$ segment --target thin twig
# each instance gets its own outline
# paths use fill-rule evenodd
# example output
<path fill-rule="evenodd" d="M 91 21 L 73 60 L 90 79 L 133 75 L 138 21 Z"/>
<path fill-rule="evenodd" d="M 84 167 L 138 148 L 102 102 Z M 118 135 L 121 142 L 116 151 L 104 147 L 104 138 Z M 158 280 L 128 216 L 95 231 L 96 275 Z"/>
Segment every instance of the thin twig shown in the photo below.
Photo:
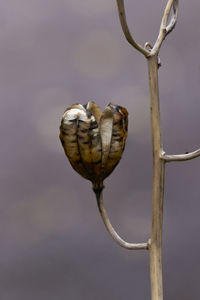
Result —
<path fill-rule="evenodd" d="M 180 0 L 174 0 L 173 5 L 173 11 L 171 19 L 166 29 L 167 31 L 166 35 L 168 34 L 175 28 L 177 20 L 178 15 L 179 1 Z"/>
<path fill-rule="evenodd" d="M 161 152 L 161 158 L 165 160 L 166 162 L 179 161 L 185 161 L 193 159 L 199 156 L 200 156 L 200 149 L 197 150 L 193 152 L 183 154 L 173 155 L 168 155 L 163 152 L 162 154 Z"/>
<path fill-rule="evenodd" d="M 166 37 L 175 27 L 177 21 L 178 13 L 178 9 L 179 1 L 177 0 L 168 0 L 168 2 L 165 9 L 161 23 L 160 29 L 157 40 L 152 50 L 152 55 L 158 54 L 160 48 L 163 41 Z M 171 9 L 172 9 L 172 16 L 168 26 L 167 23 Z"/>
<path fill-rule="evenodd" d="M 150 51 L 149 51 L 143 47 L 138 43 L 134 40 L 129 30 L 126 19 L 126 15 L 125 11 L 124 2 L 123 0 L 117 0 L 118 11 L 121 24 L 122 28 L 122 29 L 127 40 L 130 44 L 140 52 L 147 57 L 149 57 L 151 55 Z"/>
<path fill-rule="evenodd" d="M 103 201 L 103 197 L 102 192 L 100 193 L 96 193 L 97 202 L 100 214 L 105 225 L 109 233 L 112 237 L 121 247 L 131 250 L 148 250 L 149 246 L 149 243 L 129 243 L 123 240 L 116 232 L 111 224 L 106 212 Z"/>

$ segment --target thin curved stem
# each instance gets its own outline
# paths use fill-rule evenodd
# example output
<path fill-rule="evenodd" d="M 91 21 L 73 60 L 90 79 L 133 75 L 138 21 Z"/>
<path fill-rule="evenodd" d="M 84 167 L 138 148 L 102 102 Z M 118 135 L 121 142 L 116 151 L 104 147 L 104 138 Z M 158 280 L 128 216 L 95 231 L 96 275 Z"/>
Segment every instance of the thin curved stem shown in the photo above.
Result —
<path fill-rule="evenodd" d="M 166 37 L 175 27 L 177 20 L 178 15 L 178 11 L 179 1 L 177 0 L 168 0 L 168 2 L 165 9 L 161 23 L 159 34 L 156 42 L 152 50 L 152 55 L 154 55 L 158 53 L 163 41 Z M 172 16 L 168 26 L 167 23 L 171 9 L 172 9 Z"/>
<path fill-rule="evenodd" d="M 148 250 L 149 246 L 149 243 L 139 243 L 135 244 L 133 243 L 129 243 L 123 240 L 116 232 L 111 224 L 106 212 L 103 201 L 103 197 L 102 192 L 98 193 L 94 193 L 96 194 L 98 208 L 103 221 L 109 233 L 112 237 L 121 247 L 131 250 L 140 250 L 145 249 L 143 250 Z"/>
<path fill-rule="evenodd" d="M 171 19 L 169 23 L 166 28 L 167 32 L 166 36 L 168 34 L 175 28 L 178 16 L 179 0 L 174 0 L 173 5 L 173 11 Z"/>
<path fill-rule="evenodd" d="M 183 154 L 173 155 L 168 155 L 163 152 L 161 155 L 161 158 L 167 162 L 178 161 L 185 161 L 193 159 L 199 156 L 200 156 L 200 149 L 197 150 L 192 152 L 191 152 Z"/>
<path fill-rule="evenodd" d="M 116 0 L 117 2 L 118 10 L 120 21 L 122 28 L 122 29 L 127 40 L 131 45 L 144 55 L 146 56 L 144 57 L 149 57 L 151 54 L 152 53 L 143 47 L 138 43 L 134 40 L 129 30 L 126 19 L 126 15 L 125 11 L 124 2 L 123 0 Z"/>

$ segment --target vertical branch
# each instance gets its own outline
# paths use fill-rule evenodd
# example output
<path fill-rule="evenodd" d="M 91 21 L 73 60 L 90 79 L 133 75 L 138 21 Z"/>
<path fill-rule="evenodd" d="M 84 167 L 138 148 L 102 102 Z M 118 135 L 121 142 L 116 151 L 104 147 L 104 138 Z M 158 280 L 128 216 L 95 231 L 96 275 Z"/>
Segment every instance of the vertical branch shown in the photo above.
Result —
<path fill-rule="evenodd" d="M 165 162 L 161 156 L 162 149 L 161 140 L 160 117 L 159 99 L 158 76 L 158 59 L 156 54 L 148 59 L 149 88 L 150 92 L 151 117 L 152 137 L 153 165 L 153 178 L 152 201 L 152 219 L 151 240 L 149 249 L 150 251 L 150 266 L 151 288 L 151 294 L 152 300 L 163 300 L 163 293 L 162 270 L 162 234 L 163 212 L 164 179 Z"/>

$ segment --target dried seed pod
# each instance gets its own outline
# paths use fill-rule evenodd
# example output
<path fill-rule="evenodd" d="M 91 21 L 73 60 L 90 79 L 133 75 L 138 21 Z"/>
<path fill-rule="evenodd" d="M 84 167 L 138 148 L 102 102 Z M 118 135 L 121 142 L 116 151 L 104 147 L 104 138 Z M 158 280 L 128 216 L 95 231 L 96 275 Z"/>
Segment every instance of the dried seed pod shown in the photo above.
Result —
<path fill-rule="evenodd" d="M 126 109 L 120 106 L 110 103 L 102 113 L 99 107 L 93 102 L 88 102 L 87 105 L 76 104 L 66 109 L 63 115 L 60 128 L 60 139 L 66 154 L 73 168 L 83 177 L 89 180 L 93 183 L 93 188 L 96 193 L 100 193 L 103 187 L 103 182 L 106 177 L 109 176 L 120 160 L 124 149 L 127 136 L 128 120 L 128 113 Z"/>

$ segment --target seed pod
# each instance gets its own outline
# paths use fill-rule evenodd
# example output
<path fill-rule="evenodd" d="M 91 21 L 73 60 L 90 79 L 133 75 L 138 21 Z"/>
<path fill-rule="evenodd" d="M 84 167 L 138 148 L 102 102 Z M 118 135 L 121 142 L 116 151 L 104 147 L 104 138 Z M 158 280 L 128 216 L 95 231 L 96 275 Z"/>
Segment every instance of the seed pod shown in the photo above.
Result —
<path fill-rule="evenodd" d="M 73 168 L 83 177 L 89 180 L 93 183 L 93 188 L 95 192 L 101 192 L 103 186 L 103 182 L 106 177 L 109 176 L 120 160 L 124 149 L 127 136 L 128 120 L 128 113 L 126 109 L 120 106 L 110 103 L 102 113 L 99 107 L 93 102 L 88 102 L 87 105 L 76 104 L 66 109 L 61 120 L 60 133 L 60 139 L 66 154 Z"/>

